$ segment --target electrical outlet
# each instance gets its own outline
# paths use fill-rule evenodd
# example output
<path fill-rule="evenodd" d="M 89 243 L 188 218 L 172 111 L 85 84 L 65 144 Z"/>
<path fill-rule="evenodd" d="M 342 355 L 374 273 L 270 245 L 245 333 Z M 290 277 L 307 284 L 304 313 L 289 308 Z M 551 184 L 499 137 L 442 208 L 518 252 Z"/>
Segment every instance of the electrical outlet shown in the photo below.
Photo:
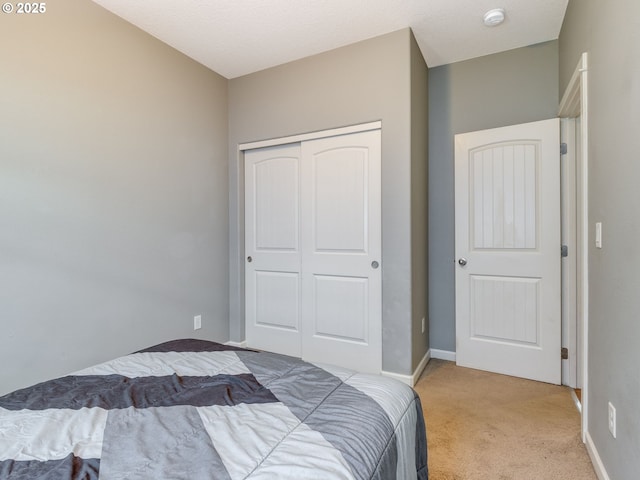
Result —
<path fill-rule="evenodd" d="M 608 404 L 608 422 L 609 430 L 613 437 L 616 438 L 616 410 L 612 403 L 610 401 Z"/>
<path fill-rule="evenodd" d="M 421 321 L 421 328 L 423 334 L 425 331 L 425 317 L 423 317 Z"/>
<path fill-rule="evenodd" d="M 196 315 L 198 316 L 194 316 L 194 330 L 196 330 L 201 329 L 202 325 L 201 320 L 201 315 Z"/>

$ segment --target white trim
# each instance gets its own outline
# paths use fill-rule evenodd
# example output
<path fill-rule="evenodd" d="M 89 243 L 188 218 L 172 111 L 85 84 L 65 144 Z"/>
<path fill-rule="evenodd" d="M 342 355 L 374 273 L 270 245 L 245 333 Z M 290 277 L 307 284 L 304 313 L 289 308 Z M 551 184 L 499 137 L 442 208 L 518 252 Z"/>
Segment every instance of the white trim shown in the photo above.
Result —
<path fill-rule="evenodd" d="M 238 145 L 238 150 L 241 151 L 279 145 L 283 145 L 289 143 L 301 142 L 310 140 L 354 133 L 358 133 L 373 130 L 379 130 L 383 127 L 381 120 L 367 123 L 342 127 L 326 130 L 312 132 L 289 136 L 252 142 L 242 143 Z"/>
<path fill-rule="evenodd" d="M 581 89 L 581 163 L 582 201 L 582 231 L 580 232 L 582 245 L 582 272 L 580 282 L 582 306 L 582 399 L 582 416 L 583 442 L 588 431 L 588 350 L 589 342 L 588 338 L 589 294 L 588 262 L 589 244 L 589 194 L 588 190 L 589 144 L 589 126 L 588 85 L 588 53 L 583 53 L 581 60 L 582 65 L 580 79 Z"/>
<path fill-rule="evenodd" d="M 599 455 L 594 443 L 589 433 L 587 431 L 585 444 L 596 474 L 599 480 L 610 480 L 610 478 Z"/>
<path fill-rule="evenodd" d="M 414 371 L 412 381 L 413 385 L 412 386 L 416 384 L 421 375 L 426 367 L 431 357 L 431 352 L 432 351 L 428 350 L 427 351 L 419 363 Z"/>
<path fill-rule="evenodd" d="M 455 362 L 456 360 L 456 352 L 436 349 L 431 349 L 431 358 L 438 359 Z"/>
<path fill-rule="evenodd" d="M 571 396 L 578 411 L 579 412 L 581 413 L 582 411 L 582 407 L 581 402 L 576 393 L 575 389 L 572 388 L 571 391 Z"/>
<path fill-rule="evenodd" d="M 392 372 L 384 371 L 385 370 L 381 371 L 381 375 L 387 377 L 392 378 L 412 387 L 413 387 L 414 383 L 412 383 L 413 381 L 413 376 L 411 375 L 400 374 Z"/>
<path fill-rule="evenodd" d="M 233 341 L 228 341 L 224 343 L 226 344 L 225 345 L 242 348 L 247 348 L 247 344 L 246 341 L 237 342 Z"/>
<path fill-rule="evenodd" d="M 583 54 L 569 82 L 559 105 L 559 115 L 562 117 L 577 117 L 580 113 L 581 102 L 580 95 L 580 85 L 581 73 L 587 67 L 583 65 L 586 53 Z"/>
<path fill-rule="evenodd" d="M 588 373 L 588 313 L 589 301 L 588 290 L 589 286 L 588 277 L 589 230 L 588 193 L 589 135 L 588 74 L 588 55 L 585 51 L 582 55 L 566 89 L 559 106 L 559 117 L 580 117 L 579 144 L 580 151 L 577 160 L 577 169 L 578 173 L 577 186 L 580 195 L 577 199 L 578 209 L 578 219 L 577 240 L 580 256 L 578 263 L 577 296 L 578 300 L 577 306 L 581 349 L 581 357 L 578 363 L 579 373 L 578 378 L 582 391 L 582 441 L 587 443 L 588 421 L 588 400 L 589 396 Z"/>
<path fill-rule="evenodd" d="M 428 350 L 423 357 L 414 371 L 412 375 L 407 375 L 384 371 L 381 371 L 381 375 L 388 377 L 393 378 L 412 387 L 415 385 L 420 377 L 431 357 L 431 350 Z"/>

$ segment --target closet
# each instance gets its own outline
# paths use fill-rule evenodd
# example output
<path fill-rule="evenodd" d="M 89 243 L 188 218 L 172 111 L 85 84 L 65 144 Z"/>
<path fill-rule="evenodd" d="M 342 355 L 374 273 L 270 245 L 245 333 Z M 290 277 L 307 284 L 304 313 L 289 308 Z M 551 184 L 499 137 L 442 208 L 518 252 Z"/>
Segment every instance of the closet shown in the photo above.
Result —
<path fill-rule="evenodd" d="M 366 372 L 380 373 L 381 369 L 381 130 L 377 129 L 315 138 L 284 144 L 245 150 L 245 305 L 247 346 L 299 357 L 311 362 L 330 363 Z"/>

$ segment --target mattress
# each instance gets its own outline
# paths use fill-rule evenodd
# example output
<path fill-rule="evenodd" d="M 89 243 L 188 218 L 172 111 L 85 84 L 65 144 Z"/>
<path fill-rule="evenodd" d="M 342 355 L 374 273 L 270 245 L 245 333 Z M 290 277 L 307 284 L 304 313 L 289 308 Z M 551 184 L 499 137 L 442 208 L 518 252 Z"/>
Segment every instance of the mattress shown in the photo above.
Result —
<path fill-rule="evenodd" d="M 427 479 L 426 435 L 420 400 L 411 388 L 390 378 L 363 374 L 327 365 L 312 364 L 287 356 L 238 348 L 207 341 L 188 339 L 164 343 L 84 370 L 0 397 L 0 479 L 265 479 Z"/>

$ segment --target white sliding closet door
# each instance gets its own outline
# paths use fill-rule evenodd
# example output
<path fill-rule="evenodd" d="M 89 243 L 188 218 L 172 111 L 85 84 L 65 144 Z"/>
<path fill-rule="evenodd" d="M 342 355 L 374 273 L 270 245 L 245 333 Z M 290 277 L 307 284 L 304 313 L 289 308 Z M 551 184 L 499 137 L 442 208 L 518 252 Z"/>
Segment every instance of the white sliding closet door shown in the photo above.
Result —
<path fill-rule="evenodd" d="M 302 144 L 302 205 L 303 219 L 301 232 L 303 284 L 302 289 L 302 344 L 303 358 L 307 361 L 333 363 L 365 372 L 381 373 L 381 223 L 380 130 L 367 132 L 310 141 Z"/>
<path fill-rule="evenodd" d="M 300 144 L 246 151 L 245 156 L 245 260 L 246 331 L 247 343 L 250 347 L 301 357 L 300 321 L 300 290 L 301 284 L 299 227 L 300 217 L 300 190 L 299 186 Z"/>
<path fill-rule="evenodd" d="M 245 151 L 246 319 L 247 344 L 251 347 L 297 356 L 312 362 L 330 363 L 376 374 L 381 371 L 381 130 L 363 132 L 305 141 L 296 144 Z"/>

